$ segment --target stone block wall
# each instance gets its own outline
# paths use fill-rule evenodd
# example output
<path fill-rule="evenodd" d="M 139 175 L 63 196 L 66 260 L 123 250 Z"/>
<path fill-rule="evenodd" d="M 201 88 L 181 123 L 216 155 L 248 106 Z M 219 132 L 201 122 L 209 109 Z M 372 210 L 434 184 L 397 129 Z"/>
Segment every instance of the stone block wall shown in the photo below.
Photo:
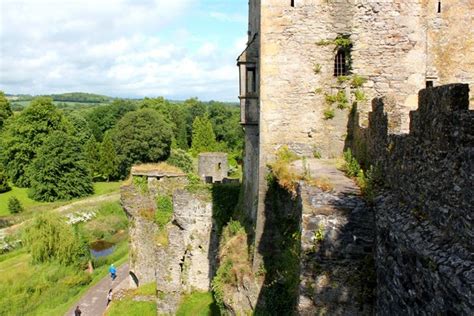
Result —
<path fill-rule="evenodd" d="M 227 179 L 229 169 L 228 165 L 227 154 L 220 152 L 209 152 L 199 154 L 198 159 L 198 174 L 204 182 L 209 176 L 212 182 L 222 182 L 226 177 Z"/>
<path fill-rule="evenodd" d="M 474 202 L 474 111 L 469 111 L 469 89 L 467 84 L 453 84 L 419 91 L 419 110 L 410 112 L 410 134 L 391 134 L 390 130 L 397 128 L 391 125 L 390 114 L 384 111 L 385 99 L 376 99 L 373 103 L 373 111 L 369 116 L 369 128 L 356 130 L 352 145 L 358 147 L 355 151 L 367 164 L 377 166 L 378 172 L 383 178 L 384 193 L 376 199 L 376 237 L 377 299 L 376 310 L 379 315 L 403 314 L 410 315 L 471 315 L 474 311 L 473 289 L 474 279 L 474 260 L 472 207 Z"/>

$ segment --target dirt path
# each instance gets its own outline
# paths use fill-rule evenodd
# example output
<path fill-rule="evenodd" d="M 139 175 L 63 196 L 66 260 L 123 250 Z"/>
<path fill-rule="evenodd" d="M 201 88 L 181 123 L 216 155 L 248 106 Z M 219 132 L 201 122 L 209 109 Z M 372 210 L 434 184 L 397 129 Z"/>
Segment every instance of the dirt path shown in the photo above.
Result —
<path fill-rule="evenodd" d="M 111 279 L 109 275 L 108 275 L 97 284 L 87 291 L 78 302 L 77 301 L 65 315 L 66 316 L 74 315 L 75 308 L 79 305 L 82 312 L 81 316 L 102 316 L 106 310 L 107 298 L 107 294 L 111 288 L 113 291 L 124 288 L 128 288 L 129 276 L 129 267 L 128 263 L 126 263 L 117 268 L 117 277 L 113 282 Z"/>
<path fill-rule="evenodd" d="M 66 212 L 76 207 L 92 205 L 97 203 L 106 202 L 110 202 L 119 201 L 120 197 L 120 193 L 109 193 L 111 194 L 106 194 L 94 197 L 83 199 L 54 209 L 52 210 L 61 214 Z M 27 220 L 20 223 L 1 229 L 0 230 L 0 238 L 4 236 L 8 235 L 14 232 L 23 225 L 30 220 Z"/>

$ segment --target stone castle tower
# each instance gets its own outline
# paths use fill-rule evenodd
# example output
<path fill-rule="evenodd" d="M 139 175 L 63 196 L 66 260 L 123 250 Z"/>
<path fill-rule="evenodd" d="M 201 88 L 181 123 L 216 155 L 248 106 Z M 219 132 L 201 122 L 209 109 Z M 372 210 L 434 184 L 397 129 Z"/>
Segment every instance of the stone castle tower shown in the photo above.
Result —
<path fill-rule="evenodd" d="M 240 82 L 241 122 L 245 129 L 244 208 L 253 221 L 255 244 L 254 268 L 259 266 L 258 247 L 265 221 L 263 209 L 266 186 L 267 163 L 273 159 L 276 151 L 283 145 L 302 156 L 339 157 L 349 142 L 347 138 L 348 116 L 351 108 L 359 113 L 362 125 L 366 124 L 371 98 L 387 95 L 394 100 L 392 108 L 385 109 L 395 122 L 399 132 L 407 132 L 409 124 L 409 111 L 417 108 L 417 93 L 422 88 L 454 82 L 468 83 L 472 90 L 474 83 L 474 2 L 470 0 L 277 0 L 249 0 L 249 15 L 248 46 L 238 59 Z"/>

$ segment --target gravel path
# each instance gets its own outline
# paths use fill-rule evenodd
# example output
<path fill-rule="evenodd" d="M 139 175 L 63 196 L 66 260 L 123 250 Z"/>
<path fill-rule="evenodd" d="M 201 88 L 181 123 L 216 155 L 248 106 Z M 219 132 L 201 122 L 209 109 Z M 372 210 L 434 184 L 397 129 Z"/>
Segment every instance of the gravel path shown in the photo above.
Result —
<path fill-rule="evenodd" d="M 110 289 L 116 290 L 126 288 L 128 287 L 129 277 L 129 267 L 128 263 L 126 263 L 117 268 L 117 277 L 113 282 L 111 279 L 109 274 L 97 284 L 87 291 L 78 302 L 77 301 L 65 315 L 66 316 L 74 315 L 75 308 L 79 305 L 82 312 L 81 316 L 102 316 L 106 310 L 107 294 Z"/>

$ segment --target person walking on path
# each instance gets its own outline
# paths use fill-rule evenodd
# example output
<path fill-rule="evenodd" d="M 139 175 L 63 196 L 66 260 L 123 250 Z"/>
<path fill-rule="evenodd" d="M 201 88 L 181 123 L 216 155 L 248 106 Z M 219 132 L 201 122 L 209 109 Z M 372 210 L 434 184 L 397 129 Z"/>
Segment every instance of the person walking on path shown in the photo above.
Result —
<path fill-rule="evenodd" d="M 81 316 L 82 312 L 79 307 L 78 305 L 74 311 L 74 316 Z"/>
<path fill-rule="evenodd" d="M 111 264 L 109 270 L 110 275 L 112 279 L 112 281 L 114 281 L 116 277 L 116 269 L 114 265 L 115 264 Z"/>
<path fill-rule="evenodd" d="M 107 303 L 106 305 L 107 307 L 110 303 L 112 299 L 113 294 L 112 293 L 112 289 L 110 289 L 107 295 Z"/>

